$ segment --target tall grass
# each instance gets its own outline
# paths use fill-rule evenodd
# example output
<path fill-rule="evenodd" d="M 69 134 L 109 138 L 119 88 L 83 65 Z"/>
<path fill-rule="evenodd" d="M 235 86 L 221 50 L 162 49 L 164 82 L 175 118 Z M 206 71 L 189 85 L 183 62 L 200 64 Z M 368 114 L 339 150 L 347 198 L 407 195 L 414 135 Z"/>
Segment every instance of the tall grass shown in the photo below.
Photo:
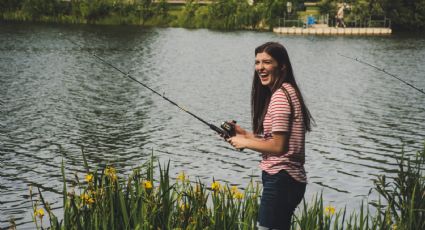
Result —
<path fill-rule="evenodd" d="M 75 177 L 75 187 L 68 187 L 64 182 L 63 193 L 63 220 L 59 221 L 39 190 L 40 201 L 33 201 L 34 219 L 37 228 L 42 229 L 48 225 L 52 229 L 253 229 L 256 223 L 259 192 L 259 186 L 252 183 L 243 191 L 236 187 L 232 187 L 213 181 L 211 186 L 207 186 L 199 181 L 191 183 L 184 173 L 180 174 L 177 181 L 171 181 L 169 174 L 169 164 L 164 167 L 159 166 L 159 176 L 156 182 L 154 178 L 154 173 L 153 159 L 135 170 L 127 179 L 123 179 L 118 176 L 113 166 L 108 166 L 100 170 L 91 170 L 85 161 L 86 174 L 84 180 Z M 49 224 L 41 223 L 45 210 Z M 66 181 L 64 170 L 62 166 L 63 181 Z M 40 203 L 44 207 L 40 209 Z"/>
<path fill-rule="evenodd" d="M 377 229 L 400 230 L 420 230 L 425 229 L 425 179 L 424 175 L 425 163 L 425 145 L 422 150 L 416 154 L 413 158 L 406 158 L 402 150 L 398 166 L 397 174 L 392 180 L 388 181 L 385 175 L 378 176 L 374 181 L 374 189 L 380 196 L 380 201 L 369 203 L 378 210 L 372 214 L 369 209 L 369 205 L 362 204 L 359 210 L 347 215 L 345 208 L 341 210 L 337 211 L 331 206 L 324 207 L 322 196 L 315 196 L 309 205 L 304 199 L 300 213 L 296 215 L 292 225 L 292 229 L 313 229 L 328 230 L 332 229 L 336 230 L 340 229 L 355 230 Z"/>
<path fill-rule="evenodd" d="M 143 165 L 133 170 L 132 174 L 125 179 L 118 176 L 114 167 L 110 165 L 100 169 L 91 169 L 87 163 L 84 154 L 85 178 L 74 177 L 72 187 L 67 187 L 64 169 L 62 164 L 63 186 L 63 219 L 59 220 L 53 212 L 51 207 L 38 188 L 38 199 L 32 200 L 34 213 L 33 219 L 37 229 L 43 229 L 47 227 L 51 229 L 232 229 L 256 229 L 260 189 L 259 185 L 252 182 L 245 189 L 234 187 L 214 181 L 208 186 L 199 181 L 189 181 L 189 177 L 182 172 L 175 181 L 169 178 L 169 163 L 164 167 L 158 166 L 159 176 L 154 176 L 154 161 L 153 157 Z M 414 159 L 406 158 L 403 153 L 398 163 L 399 167 L 396 177 L 389 182 L 385 176 L 379 176 L 375 181 L 375 189 L 380 195 L 382 202 L 372 204 L 379 210 L 372 214 L 369 210 L 369 205 L 362 204 L 359 210 L 347 214 L 346 209 L 337 210 L 331 206 L 325 206 L 321 195 L 315 196 L 309 204 L 304 200 L 293 220 L 291 229 L 312 229 L 325 230 L 354 229 L 358 230 L 375 229 L 395 229 L 408 230 L 425 229 L 425 179 L 423 173 L 425 162 L 425 145 L 423 149 Z M 33 199 L 32 189 L 29 196 Z M 45 219 L 49 223 L 42 223 Z"/>

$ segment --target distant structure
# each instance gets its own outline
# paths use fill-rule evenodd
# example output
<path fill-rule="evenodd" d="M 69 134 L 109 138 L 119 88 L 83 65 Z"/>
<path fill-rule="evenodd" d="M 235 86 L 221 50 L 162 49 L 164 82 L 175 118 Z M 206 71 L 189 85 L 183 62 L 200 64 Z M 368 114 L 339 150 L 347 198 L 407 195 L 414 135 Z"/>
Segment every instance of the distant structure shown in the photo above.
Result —
<path fill-rule="evenodd" d="M 388 35 L 392 33 L 390 26 L 391 22 L 387 19 L 378 21 L 370 20 L 368 23 L 359 25 L 351 22 L 350 27 L 346 27 L 344 20 L 344 10 L 350 9 L 350 5 L 346 3 L 338 3 L 338 12 L 335 16 L 336 22 L 335 27 L 329 25 L 333 23 L 328 14 L 321 14 L 318 6 L 318 2 L 304 2 L 305 11 L 296 11 L 297 19 L 286 17 L 279 19 L 279 26 L 272 29 L 274 32 L 282 34 L 299 35 L 343 35 L 353 36 L 360 35 L 367 36 Z M 286 6 L 287 11 L 292 10 L 292 4 Z M 381 26 L 373 26 L 378 24 Z"/>

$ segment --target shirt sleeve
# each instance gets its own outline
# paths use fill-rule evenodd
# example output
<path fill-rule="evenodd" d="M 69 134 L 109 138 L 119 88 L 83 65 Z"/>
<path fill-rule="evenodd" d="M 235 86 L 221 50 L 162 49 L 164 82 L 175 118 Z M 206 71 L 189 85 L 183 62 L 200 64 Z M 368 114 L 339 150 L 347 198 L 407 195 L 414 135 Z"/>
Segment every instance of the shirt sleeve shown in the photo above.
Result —
<path fill-rule="evenodd" d="M 289 132 L 290 126 L 289 128 L 291 113 L 291 111 L 289 103 L 285 93 L 280 89 L 279 89 L 272 95 L 268 109 L 269 114 L 270 112 L 272 123 L 272 132 Z"/>

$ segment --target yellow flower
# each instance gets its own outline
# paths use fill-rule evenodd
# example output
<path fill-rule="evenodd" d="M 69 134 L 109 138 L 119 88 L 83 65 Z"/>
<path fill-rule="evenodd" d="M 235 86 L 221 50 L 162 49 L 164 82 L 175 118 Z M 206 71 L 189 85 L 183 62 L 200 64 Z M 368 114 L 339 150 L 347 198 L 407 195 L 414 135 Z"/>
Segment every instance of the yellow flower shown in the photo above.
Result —
<path fill-rule="evenodd" d="M 111 166 L 107 166 L 105 170 L 105 174 L 111 175 L 109 174 L 115 174 L 116 172 L 115 168 Z"/>
<path fill-rule="evenodd" d="M 89 204 L 93 204 L 95 202 L 94 198 L 92 198 L 89 194 L 85 193 L 84 193 L 80 195 L 80 199 L 84 202 L 83 203 Z"/>
<path fill-rule="evenodd" d="M 152 189 L 153 186 L 151 181 L 144 181 L 143 184 L 144 188 L 147 189 Z"/>
<path fill-rule="evenodd" d="M 93 204 L 95 202 L 93 198 L 90 197 L 87 201 L 88 204 Z"/>
<path fill-rule="evenodd" d="M 39 217 L 41 220 L 44 215 L 44 209 L 42 208 L 40 208 L 34 212 L 34 216 Z"/>
<path fill-rule="evenodd" d="M 85 181 L 89 183 L 91 183 L 93 180 L 93 174 L 90 173 L 85 176 Z"/>
<path fill-rule="evenodd" d="M 392 230 L 397 230 L 397 225 L 395 224 L 392 225 Z"/>
<path fill-rule="evenodd" d="M 196 184 L 195 188 L 195 192 L 196 194 L 201 193 L 201 186 L 198 184 Z"/>
<path fill-rule="evenodd" d="M 244 198 L 244 194 L 240 192 L 236 192 L 236 194 L 235 192 L 233 196 L 235 199 L 242 200 Z"/>
<path fill-rule="evenodd" d="M 215 192 L 219 191 L 221 186 L 219 182 L 215 181 L 211 184 L 211 189 L 215 191 Z"/>
<path fill-rule="evenodd" d="M 180 207 L 181 211 L 184 211 L 188 209 L 189 207 L 189 205 L 187 204 L 181 204 Z"/>
<path fill-rule="evenodd" d="M 177 179 L 178 180 L 182 181 L 180 182 L 185 182 L 186 178 L 186 176 L 183 170 L 178 176 Z"/>
<path fill-rule="evenodd" d="M 80 195 L 80 199 L 84 201 L 89 199 L 89 195 L 86 193 L 84 193 Z"/>
<path fill-rule="evenodd" d="M 116 172 L 115 168 L 111 166 L 107 166 L 106 170 L 105 168 L 105 173 L 109 178 L 110 176 L 111 180 L 115 181 L 117 179 Z"/>
<path fill-rule="evenodd" d="M 335 212 L 335 207 L 331 206 L 327 206 L 325 209 L 326 216 L 327 215 L 333 215 Z"/>

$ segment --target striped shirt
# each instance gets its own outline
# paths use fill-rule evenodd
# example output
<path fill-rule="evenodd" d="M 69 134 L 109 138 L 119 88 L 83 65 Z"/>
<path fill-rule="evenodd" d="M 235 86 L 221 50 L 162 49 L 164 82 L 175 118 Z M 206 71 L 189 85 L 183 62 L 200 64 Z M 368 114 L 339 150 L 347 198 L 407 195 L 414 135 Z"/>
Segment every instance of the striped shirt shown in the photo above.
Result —
<path fill-rule="evenodd" d="M 304 168 L 305 156 L 305 129 L 302 112 L 301 111 L 301 105 L 295 90 L 289 83 L 284 83 L 283 86 L 288 92 L 290 97 L 293 108 L 294 116 L 292 116 L 292 125 L 290 125 L 291 111 L 287 97 L 281 88 L 276 91 L 272 96 L 263 122 L 264 134 L 264 140 L 271 139 L 273 132 L 285 132 L 289 133 L 288 151 L 277 154 L 273 154 L 263 153 L 260 168 L 270 174 L 275 174 L 282 170 L 286 170 L 290 176 L 291 176 L 296 180 L 303 183 L 307 183 L 306 173 Z"/>

